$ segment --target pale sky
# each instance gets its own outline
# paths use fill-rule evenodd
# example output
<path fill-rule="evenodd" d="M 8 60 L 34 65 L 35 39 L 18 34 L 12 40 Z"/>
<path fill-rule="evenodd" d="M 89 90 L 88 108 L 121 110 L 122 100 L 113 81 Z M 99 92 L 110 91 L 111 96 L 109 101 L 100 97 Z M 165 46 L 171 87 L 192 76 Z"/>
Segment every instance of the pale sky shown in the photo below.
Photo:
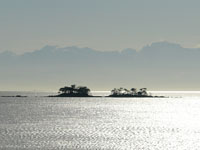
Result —
<path fill-rule="evenodd" d="M 17 53 L 39 49 L 46 45 L 71 46 L 90 47 L 99 50 L 120 50 L 126 48 L 134 48 L 139 49 L 147 44 L 158 41 L 169 41 L 178 43 L 185 47 L 200 47 L 200 8 L 200 0 L 0 0 L 0 52 L 7 50 L 13 51 Z"/>

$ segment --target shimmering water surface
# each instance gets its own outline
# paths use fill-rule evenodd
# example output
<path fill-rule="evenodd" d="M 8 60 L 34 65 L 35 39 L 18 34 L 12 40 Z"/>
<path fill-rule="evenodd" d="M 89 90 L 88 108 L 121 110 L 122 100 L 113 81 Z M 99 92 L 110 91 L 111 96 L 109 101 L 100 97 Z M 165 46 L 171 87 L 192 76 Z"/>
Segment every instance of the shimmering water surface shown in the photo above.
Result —
<path fill-rule="evenodd" d="M 200 150 L 200 92 L 190 93 L 170 93 L 165 92 L 164 95 L 170 95 L 169 98 L 96 98 L 59 98 L 37 97 L 33 95 L 25 98 L 5 97 L 0 97 L 0 149 L 4 150 L 21 149 L 35 150 L 38 149 L 45 150 L 68 149 L 122 149 L 145 150 Z M 164 93 L 158 93 L 160 96 Z"/>

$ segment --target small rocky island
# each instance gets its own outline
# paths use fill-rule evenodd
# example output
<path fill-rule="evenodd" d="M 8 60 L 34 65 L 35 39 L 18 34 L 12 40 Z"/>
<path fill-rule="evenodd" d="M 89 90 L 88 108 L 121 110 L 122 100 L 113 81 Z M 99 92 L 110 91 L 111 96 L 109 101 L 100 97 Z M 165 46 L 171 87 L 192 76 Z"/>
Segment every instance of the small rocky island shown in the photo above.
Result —
<path fill-rule="evenodd" d="M 50 96 L 48 97 L 101 97 L 103 96 L 94 96 L 89 92 L 91 91 L 88 87 L 84 86 L 77 86 L 74 84 L 70 86 L 66 86 L 59 89 L 58 95 Z M 136 88 L 131 88 L 130 90 L 120 87 L 122 88 L 115 88 L 112 90 L 110 95 L 104 97 L 119 97 L 123 98 L 128 97 L 152 97 L 164 98 L 164 96 L 153 96 L 148 94 L 147 92 L 147 88 L 141 88 L 138 92 Z"/>
<path fill-rule="evenodd" d="M 15 96 L 0 96 L 3 97 L 18 97 L 23 98 L 21 97 L 26 97 L 28 96 L 17 95 Z"/>

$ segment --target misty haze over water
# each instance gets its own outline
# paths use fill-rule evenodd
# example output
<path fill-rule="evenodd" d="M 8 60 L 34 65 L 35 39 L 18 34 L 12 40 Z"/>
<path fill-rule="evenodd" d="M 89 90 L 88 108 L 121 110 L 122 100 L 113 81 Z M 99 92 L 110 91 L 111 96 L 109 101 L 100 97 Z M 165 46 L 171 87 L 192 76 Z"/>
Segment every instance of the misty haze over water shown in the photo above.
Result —
<path fill-rule="evenodd" d="M 151 90 L 200 90 L 199 86 L 200 80 L 200 70 L 196 68 L 200 68 L 200 48 L 183 48 L 178 44 L 166 42 L 156 42 L 142 48 L 141 50 L 137 51 L 133 49 L 125 49 L 121 51 L 99 51 L 89 48 L 69 47 L 61 48 L 54 46 L 47 46 L 42 48 L 42 49 L 31 52 L 27 52 L 21 55 L 17 55 L 11 52 L 4 52 L 0 53 L 0 60 L 1 76 L 0 80 L 1 86 L 1 90 L 34 90 L 38 91 L 43 90 L 54 91 L 66 84 L 72 84 L 74 83 L 82 85 L 86 85 L 92 89 L 90 90 L 109 90 L 118 86 L 130 88 L 135 87 L 141 88 L 145 87 Z"/>
<path fill-rule="evenodd" d="M 40 0 L 1 0 L 0 5 L 0 150 L 57 150 L 61 149 L 78 150 L 130 150 L 200 150 L 200 144 L 200 29 L 200 0 L 151 0 L 147 1 L 135 0 L 120 1 L 114 0 Z"/>

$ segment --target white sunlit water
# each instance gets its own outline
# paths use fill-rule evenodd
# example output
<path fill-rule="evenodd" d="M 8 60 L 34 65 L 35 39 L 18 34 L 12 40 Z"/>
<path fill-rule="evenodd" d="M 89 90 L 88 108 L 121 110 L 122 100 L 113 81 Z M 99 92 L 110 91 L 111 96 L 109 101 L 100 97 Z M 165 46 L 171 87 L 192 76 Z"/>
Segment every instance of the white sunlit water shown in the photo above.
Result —
<path fill-rule="evenodd" d="M 41 94 L 22 92 L 19 95 L 28 95 L 29 97 L 18 98 L 14 97 L 0 97 L 0 149 L 5 150 L 34 150 L 38 149 L 45 150 L 68 149 L 79 149 L 83 150 L 90 149 L 99 149 L 108 150 L 112 149 L 155 150 L 199 150 L 200 146 L 200 92 L 152 92 L 152 95 L 165 95 L 169 98 L 61 98 L 39 97 L 48 93 Z M 0 95 L 15 95 L 20 92 L 0 92 Z"/>

